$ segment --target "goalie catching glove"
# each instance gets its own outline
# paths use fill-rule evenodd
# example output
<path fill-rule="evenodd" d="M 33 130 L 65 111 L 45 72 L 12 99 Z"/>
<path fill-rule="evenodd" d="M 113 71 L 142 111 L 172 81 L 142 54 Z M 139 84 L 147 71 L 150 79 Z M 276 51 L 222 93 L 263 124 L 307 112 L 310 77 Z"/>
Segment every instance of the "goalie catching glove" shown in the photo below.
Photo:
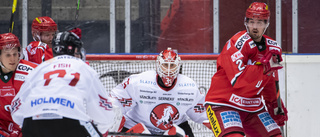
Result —
<path fill-rule="evenodd" d="M 266 74 L 271 71 L 277 70 L 283 68 L 283 67 L 280 63 L 282 60 L 281 54 L 281 50 L 277 48 L 273 48 L 271 49 L 266 53 L 264 57 L 259 60 L 256 64 L 257 65 L 262 65 L 260 64 L 264 65 L 264 74 Z"/>
<path fill-rule="evenodd" d="M 272 102 L 265 101 L 267 102 L 265 102 L 269 113 L 274 120 L 278 125 L 279 126 L 284 126 L 285 124 L 284 122 L 288 120 L 288 116 L 287 114 L 288 112 L 281 99 L 281 103 L 282 109 L 279 107 L 278 106 L 277 100 L 276 100 Z"/>

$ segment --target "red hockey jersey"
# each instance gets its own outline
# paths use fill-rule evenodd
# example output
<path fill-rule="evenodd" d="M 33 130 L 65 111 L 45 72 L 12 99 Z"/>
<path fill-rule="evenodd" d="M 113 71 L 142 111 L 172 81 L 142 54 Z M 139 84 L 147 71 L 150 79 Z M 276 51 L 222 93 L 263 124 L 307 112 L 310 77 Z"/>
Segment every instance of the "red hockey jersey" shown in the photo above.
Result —
<path fill-rule="evenodd" d="M 10 112 L 11 104 L 12 99 L 13 99 L 20 89 L 20 88 L 29 72 L 31 72 L 37 65 L 25 60 L 20 60 L 19 64 L 17 66 L 16 70 L 13 74 L 8 77 L 9 76 L 5 76 L 3 77 L 5 78 L 0 80 L 0 107 L 1 105 L 0 112 L 0 130 L 4 130 L 8 133 L 10 133 L 14 125 L 11 116 Z M 0 75 L 4 75 L 2 74 L 0 73 Z"/>
<path fill-rule="evenodd" d="M 217 71 L 212 78 L 211 85 L 209 90 L 206 96 L 206 100 L 205 104 L 218 105 L 223 106 L 227 106 L 232 107 L 239 110 L 250 112 L 256 112 L 263 109 L 263 105 L 261 97 L 262 95 L 266 96 L 265 99 L 272 100 L 276 99 L 276 95 L 275 76 L 278 73 L 274 73 L 271 75 L 267 75 L 263 74 L 264 69 L 263 65 L 255 65 L 257 61 L 263 57 L 270 50 L 275 48 L 282 51 L 280 46 L 278 45 L 276 41 L 265 35 L 263 35 L 263 40 L 265 41 L 265 45 L 257 45 L 251 38 L 246 31 L 241 31 L 234 35 L 225 45 L 217 60 Z"/>
<path fill-rule="evenodd" d="M 24 52 L 25 58 L 23 59 L 39 64 L 43 62 L 52 58 L 53 58 L 53 53 L 51 48 L 46 44 L 42 42 L 38 41 L 32 41 L 26 48 L 25 54 Z"/>

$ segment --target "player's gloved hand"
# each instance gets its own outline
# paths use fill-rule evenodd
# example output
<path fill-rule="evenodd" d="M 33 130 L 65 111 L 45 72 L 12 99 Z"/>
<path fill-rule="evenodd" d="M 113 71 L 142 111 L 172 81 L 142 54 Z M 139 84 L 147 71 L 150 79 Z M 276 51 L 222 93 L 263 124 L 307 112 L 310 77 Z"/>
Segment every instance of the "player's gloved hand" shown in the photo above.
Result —
<path fill-rule="evenodd" d="M 203 125 L 204 125 L 211 130 L 212 130 L 212 128 L 210 124 L 209 120 L 205 120 L 203 121 Z"/>
<path fill-rule="evenodd" d="M 138 133 L 147 134 L 151 134 L 151 133 L 143 123 L 139 123 L 137 124 L 131 128 L 127 131 L 125 132 L 128 133 Z"/>
<path fill-rule="evenodd" d="M 9 133 L 8 133 L 4 131 L 0 130 L 0 137 L 9 137 Z"/>
<path fill-rule="evenodd" d="M 12 128 L 12 132 L 10 133 L 10 137 L 22 137 L 22 133 L 21 130 L 17 124 L 14 124 Z"/>
<path fill-rule="evenodd" d="M 281 49 L 277 48 L 274 48 L 270 50 L 265 54 L 265 56 L 260 59 L 256 64 L 259 65 L 261 64 L 264 65 L 264 74 L 267 74 L 269 72 L 283 68 L 283 67 L 280 63 L 282 60 L 281 53 Z"/>
<path fill-rule="evenodd" d="M 267 102 L 265 102 L 269 113 L 274 120 L 278 125 L 279 126 L 284 126 L 285 124 L 284 122 L 288 120 L 288 116 L 287 114 L 288 112 L 281 99 L 281 104 L 282 108 L 283 109 L 279 110 L 280 108 L 278 106 L 277 100 L 276 100 L 272 102 L 265 101 Z"/>
<path fill-rule="evenodd" d="M 184 130 L 175 124 L 172 125 L 174 126 L 169 129 L 165 131 L 163 135 L 176 135 L 181 137 L 185 137 L 186 136 Z"/>
<path fill-rule="evenodd" d="M 80 40 L 82 35 L 82 30 L 79 28 L 75 28 L 69 31 L 72 32 L 76 34 L 79 38 Z"/>

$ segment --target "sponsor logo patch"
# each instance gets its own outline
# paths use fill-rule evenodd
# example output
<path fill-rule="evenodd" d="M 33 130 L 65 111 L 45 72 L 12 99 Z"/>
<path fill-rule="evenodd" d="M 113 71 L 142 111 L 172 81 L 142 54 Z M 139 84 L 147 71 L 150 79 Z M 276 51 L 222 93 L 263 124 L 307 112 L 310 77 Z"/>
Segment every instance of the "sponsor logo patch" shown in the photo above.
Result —
<path fill-rule="evenodd" d="M 280 47 L 277 43 L 276 41 L 270 39 L 266 39 L 268 45 L 277 46 L 275 47 Z"/>
<path fill-rule="evenodd" d="M 278 128 L 278 126 L 276 122 L 272 119 L 268 112 L 264 112 L 258 115 L 258 116 L 260 120 L 263 124 L 267 131 L 269 132 L 273 130 Z"/>
<path fill-rule="evenodd" d="M 250 107 L 254 107 L 254 106 L 256 107 L 260 105 L 261 103 L 261 99 L 259 98 L 247 98 L 235 95 L 236 94 L 232 94 L 232 95 L 229 100 L 231 102 L 240 106 Z"/>
<path fill-rule="evenodd" d="M 240 50 L 246 41 L 250 38 L 247 34 L 246 32 L 245 34 L 240 37 L 236 42 L 235 47 L 239 50 Z"/>
<path fill-rule="evenodd" d="M 10 88 L 6 89 L 0 89 L 0 96 L 3 97 L 11 96 L 15 96 L 15 89 L 13 88 Z"/>
<path fill-rule="evenodd" d="M 122 99 L 118 99 L 123 106 L 123 107 L 128 106 L 129 108 L 132 104 L 132 98 L 120 98 Z"/>
<path fill-rule="evenodd" d="M 241 127 L 242 129 L 242 124 L 239 113 L 235 111 L 224 111 L 226 112 L 221 112 L 220 115 L 223 121 L 224 128 L 235 127 Z"/>
<path fill-rule="evenodd" d="M 27 72 L 31 71 L 35 68 L 33 68 L 28 65 L 24 64 L 20 64 L 17 66 L 17 70 L 25 72 Z"/>
<path fill-rule="evenodd" d="M 256 45 L 254 42 L 254 41 L 250 41 L 249 44 L 249 45 L 251 49 L 257 46 Z"/>
<path fill-rule="evenodd" d="M 206 112 L 207 112 L 207 115 L 212 129 L 215 136 L 218 137 L 221 133 L 221 129 L 219 123 L 215 114 L 210 105 L 209 105 Z"/>
<path fill-rule="evenodd" d="M 242 53 L 239 51 L 238 51 L 233 54 L 231 56 L 232 61 L 234 62 L 239 59 L 244 57 Z"/>

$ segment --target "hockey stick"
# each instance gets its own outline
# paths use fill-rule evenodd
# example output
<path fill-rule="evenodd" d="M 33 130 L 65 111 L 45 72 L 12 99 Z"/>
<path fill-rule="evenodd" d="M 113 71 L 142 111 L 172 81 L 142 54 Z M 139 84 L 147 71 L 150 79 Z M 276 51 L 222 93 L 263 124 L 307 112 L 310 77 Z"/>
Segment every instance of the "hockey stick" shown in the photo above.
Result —
<path fill-rule="evenodd" d="M 76 27 L 77 26 L 77 22 L 79 15 L 79 14 L 80 0 L 77 1 L 77 6 L 75 18 L 75 22 L 74 26 Z"/>
<path fill-rule="evenodd" d="M 12 33 L 13 32 L 14 22 L 13 20 L 15 11 L 16 11 L 17 1 L 18 0 L 13 0 L 12 11 L 10 21 L 9 32 Z"/>
<path fill-rule="evenodd" d="M 76 3 L 77 8 L 76 9 L 76 13 L 74 23 L 65 27 L 66 29 L 66 31 L 68 31 L 72 30 L 77 27 L 77 22 L 79 15 L 80 4 L 80 0 L 77 0 L 77 5 Z"/>
<path fill-rule="evenodd" d="M 277 101 L 278 106 L 277 109 L 276 107 L 274 111 L 275 115 L 279 115 L 280 114 L 281 115 L 285 115 L 283 110 L 282 107 L 280 95 L 279 81 L 275 81 L 276 87 Z M 280 128 L 283 135 L 284 131 L 284 127 L 282 126 Z"/>
<path fill-rule="evenodd" d="M 109 132 L 108 135 L 109 137 L 109 135 L 114 136 L 124 136 L 139 137 L 181 137 L 183 136 L 175 135 L 153 135 L 147 134 L 135 133 L 131 133 L 117 132 Z"/>

